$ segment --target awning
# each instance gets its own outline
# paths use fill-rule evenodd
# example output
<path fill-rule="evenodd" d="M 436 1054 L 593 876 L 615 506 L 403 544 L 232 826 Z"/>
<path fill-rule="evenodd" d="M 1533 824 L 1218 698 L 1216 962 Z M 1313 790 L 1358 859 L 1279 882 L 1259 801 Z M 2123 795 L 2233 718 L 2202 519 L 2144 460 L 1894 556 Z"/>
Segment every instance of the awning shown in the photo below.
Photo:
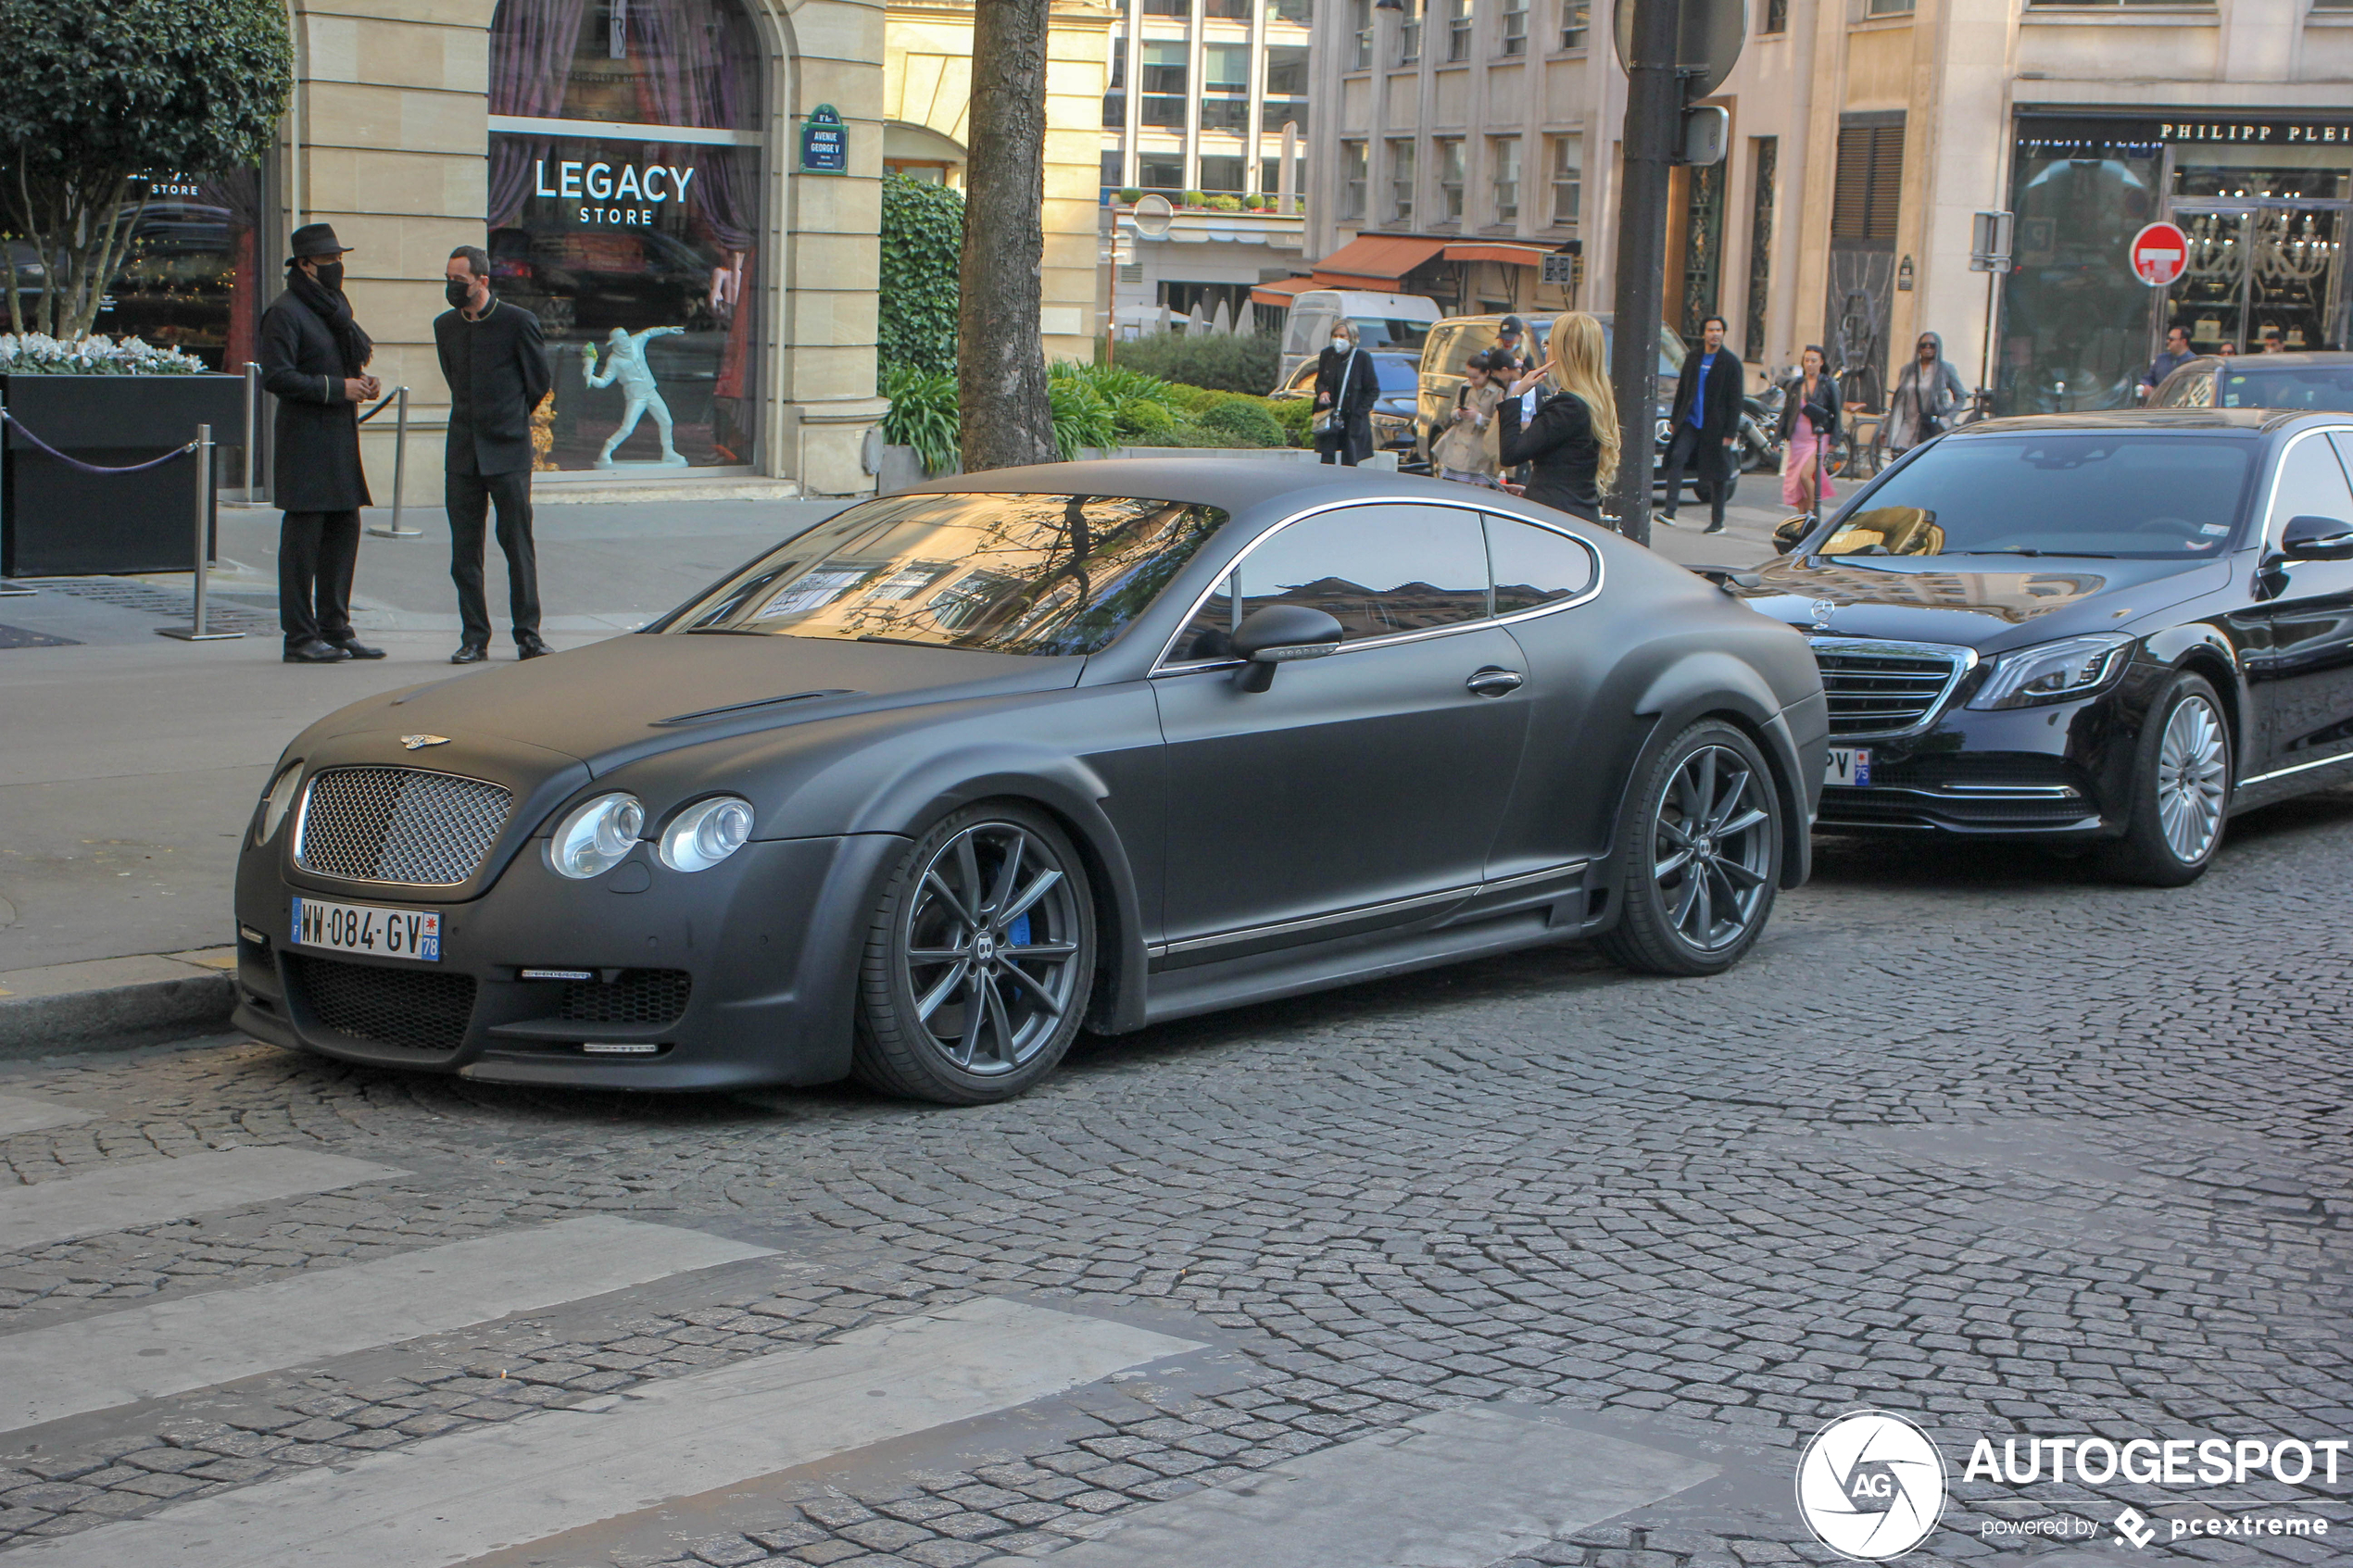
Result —
<path fill-rule="evenodd" d="M 1449 248 L 1445 240 L 1408 236 L 1364 235 L 1314 263 L 1314 282 L 1319 287 L 1355 288 L 1388 291 L 1410 272 Z"/>
<path fill-rule="evenodd" d="M 1465 262 L 1490 261 L 1511 265 L 1537 267 L 1541 265 L 1543 257 L 1554 253 L 1554 247 L 1496 241 L 1469 241 L 1446 244 L 1442 250 L 1442 258 L 1449 261 Z"/>
<path fill-rule="evenodd" d="M 1294 303 L 1296 295 L 1310 288 L 1325 286 L 1310 278 L 1295 278 L 1288 280 L 1260 284 L 1253 288 L 1251 297 L 1254 303 L 1280 308 L 1288 308 Z"/>

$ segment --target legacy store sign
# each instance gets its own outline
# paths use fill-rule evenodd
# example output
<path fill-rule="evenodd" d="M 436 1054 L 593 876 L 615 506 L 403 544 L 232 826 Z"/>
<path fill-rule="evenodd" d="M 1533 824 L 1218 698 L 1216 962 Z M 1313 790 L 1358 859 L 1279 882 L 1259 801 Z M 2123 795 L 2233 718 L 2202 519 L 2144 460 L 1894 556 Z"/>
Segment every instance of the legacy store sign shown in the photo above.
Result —
<path fill-rule="evenodd" d="M 653 226 L 659 204 L 685 199 L 697 169 L 656 164 L 641 165 L 573 161 L 549 162 L 535 160 L 535 193 L 537 196 L 578 202 L 586 196 L 576 211 L 582 224 L 614 226 Z M 555 169 L 554 185 L 549 184 L 548 169 Z"/>

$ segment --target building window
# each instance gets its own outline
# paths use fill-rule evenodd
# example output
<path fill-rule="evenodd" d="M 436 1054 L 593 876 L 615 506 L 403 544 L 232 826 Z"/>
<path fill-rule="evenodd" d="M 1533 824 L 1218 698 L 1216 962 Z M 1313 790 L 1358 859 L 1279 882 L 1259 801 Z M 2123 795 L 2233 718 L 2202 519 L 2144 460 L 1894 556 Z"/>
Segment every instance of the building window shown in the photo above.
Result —
<path fill-rule="evenodd" d="M 1865 8 L 1867 17 L 1909 16 L 1915 10 L 1915 0 L 1866 0 Z"/>
<path fill-rule="evenodd" d="M 1142 10 L 1145 15 L 1170 17 L 1189 19 L 1190 6 L 1189 0 L 1142 0 Z"/>
<path fill-rule="evenodd" d="M 1367 180 L 1367 146 L 1364 141 L 1343 141 L 1340 144 L 1340 208 L 1338 216 L 1343 220 L 1361 220 L 1365 215 Z"/>
<path fill-rule="evenodd" d="M 1115 36 L 1112 41 L 1110 81 L 1104 98 L 1102 124 L 1105 128 L 1117 130 L 1125 127 L 1126 101 L 1126 40 Z"/>
<path fill-rule="evenodd" d="M 764 119 L 756 65 L 767 56 L 737 0 L 684 0 L 630 14 L 626 34 L 589 21 L 587 6 L 501 6 L 490 31 L 487 247 L 501 296 L 538 316 L 556 372 L 550 460 L 555 467 L 753 464 L 758 401 L 758 248 L 764 227 L 760 170 Z M 605 452 L 626 420 L 634 429 L 613 452 Z"/>
<path fill-rule="evenodd" d="M 1749 271 L 1743 339 L 1744 358 L 1755 364 L 1765 361 L 1777 170 L 1778 137 L 1763 137 L 1751 140 L 1753 180 Z"/>
<path fill-rule="evenodd" d="M 1285 122 L 1297 123 L 1303 133 L 1308 120 L 1307 89 L 1310 49 L 1302 45 L 1271 45 L 1265 48 L 1265 83 L 1259 127 L 1263 134 L 1278 136 Z"/>
<path fill-rule="evenodd" d="M 1142 94 L 1140 121 L 1143 126 L 1180 131 L 1185 127 L 1188 99 L 1188 44 L 1181 41 L 1146 41 L 1142 46 L 1140 71 Z"/>
<path fill-rule="evenodd" d="M 1463 216 L 1466 177 L 1464 142 L 1459 138 L 1441 138 L 1435 144 L 1439 168 L 1439 182 L 1441 194 L 1441 220 L 1458 222 Z"/>
<path fill-rule="evenodd" d="M 1453 62 L 1466 60 L 1470 56 L 1473 21 L 1472 0 L 1449 0 L 1448 61 Z"/>
<path fill-rule="evenodd" d="M 1389 221 L 1396 227 L 1411 228 L 1414 219 L 1414 201 L 1416 180 L 1416 142 L 1408 137 L 1388 141 L 1390 192 Z"/>
<path fill-rule="evenodd" d="M 1200 190 L 1210 194 L 1240 194 L 1245 189 L 1247 160 L 1242 157 L 1202 155 L 1200 159 Z"/>
<path fill-rule="evenodd" d="M 1123 186 L 1124 154 L 1116 150 L 1102 152 L 1101 157 L 1101 184 L 1106 199 Z"/>
<path fill-rule="evenodd" d="M 1374 38 L 1372 0 L 1351 0 L 1351 24 L 1353 34 L 1352 69 L 1368 69 L 1373 62 Z"/>
<path fill-rule="evenodd" d="M 1590 21 L 1590 0 L 1562 0 L 1561 45 L 1563 49 L 1583 48 L 1587 44 Z"/>
<path fill-rule="evenodd" d="M 1146 154 L 1139 155 L 1139 162 L 1138 183 L 1141 189 L 1171 195 L 1181 193 L 1183 187 L 1183 163 L 1180 156 L 1174 154 Z"/>
<path fill-rule="evenodd" d="M 1527 47 L 1528 18 L 1528 0 L 1503 0 L 1501 18 L 1501 52 L 1506 56 L 1525 55 Z"/>
<path fill-rule="evenodd" d="M 1271 0 L 1269 14 L 1272 20 L 1296 25 L 1304 28 L 1312 23 L 1312 0 Z"/>
<path fill-rule="evenodd" d="M 1786 34 L 1789 25 L 1789 0 L 1767 0 L 1761 18 L 1759 31 L 1764 35 Z"/>
<path fill-rule="evenodd" d="M 1203 46 L 1204 89 L 1201 108 L 1201 129 L 1205 132 L 1227 132 L 1246 134 L 1250 128 L 1249 82 L 1252 50 L 1248 44 L 1213 44 Z"/>
<path fill-rule="evenodd" d="M 1422 21 L 1421 0 L 1400 0 L 1403 7 L 1400 16 L 1398 34 L 1399 44 L 1399 65 L 1411 67 L 1419 61 L 1421 47 Z"/>
<path fill-rule="evenodd" d="M 1516 224 L 1519 216 L 1521 170 L 1521 141 L 1516 136 L 1492 138 L 1491 144 L 1495 223 Z"/>
<path fill-rule="evenodd" d="M 1261 159 L 1261 192 L 1270 197 L 1279 194 L 1281 188 L 1281 158 L 1271 155 Z M 1294 157 L 1291 189 L 1294 198 L 1303 196 L 1305 187 L 1305 157 Z"/>
<path fill-rule="evenodd" d="M 1551 221 L 1554 227 L 1573 227 L 1578 223 L 1581 200 L 1581 136 L 1563 136 L 1553 139 L 1551 174 L 1553 187 Z"/>
<path fill-rule="evenodd" d="M 1204 0 L 1203 14 L 1207 19 L 1234 20 L 1247 22 L 1252 19 L 1256 0 Z"/>

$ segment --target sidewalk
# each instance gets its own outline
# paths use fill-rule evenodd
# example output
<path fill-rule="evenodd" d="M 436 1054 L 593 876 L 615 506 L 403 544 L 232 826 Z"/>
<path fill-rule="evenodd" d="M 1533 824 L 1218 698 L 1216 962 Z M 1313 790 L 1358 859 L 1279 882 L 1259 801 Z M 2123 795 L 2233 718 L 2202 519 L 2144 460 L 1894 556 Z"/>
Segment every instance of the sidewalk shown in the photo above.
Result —
<path fill-rule="evenodd" d="M 97 960 L 213 949 L 233 939 L 228 897 L 239 837 L 281 748 L 307 723 L 359 696 L 458 674 L 445 662 L 458 637 L 442 514 L 411 508 L 403 518 L 422 537 L 362 540 L 354 617 L 364 638 L 387 649 L 385 661 L 312 667 L 282 664 L 275 616 L 277 512 L 224 508 L 212 591 L 216 622 L 248 633 L 235 642 L 185 644 L 156 636 L 157 627 L 187 621 L 188 575 L 46 583 L 33 597 L 0 600 L 0 990 L 57 992 L 101 971 L 20 974 Z M 645 503 L 544 507 L 536 520 L 546 634 L 559 650 L 623 633 L 673 606 L 771 545 L 847 505 L 844 501 Z M 1768 557 L 1780 507 L 1733 506 L 1724 535 L 1704 535 L 1697 526 L 1655 529 L 1654 547 L 1678 562 L 1746 565 Z M 513 653 L 504 632 L 504 565 L 493 547 L 487 570 L 499 662 Z M 1705 509 L 1685 505 L 1684 518 L 1704 527 Z M 368 513 L 369 526 L 388 525 L 388 509 Z M 1743 494 L 1772 495 L 1753 480 Z"/>

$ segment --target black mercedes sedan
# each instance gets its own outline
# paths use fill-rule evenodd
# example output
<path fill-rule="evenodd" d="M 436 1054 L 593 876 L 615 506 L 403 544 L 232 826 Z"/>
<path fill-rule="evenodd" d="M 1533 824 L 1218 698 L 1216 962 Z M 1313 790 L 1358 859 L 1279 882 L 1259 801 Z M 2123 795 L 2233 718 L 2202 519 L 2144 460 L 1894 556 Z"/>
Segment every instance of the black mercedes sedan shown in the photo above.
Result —
<path fill-rule="evenodd" d="M 343 1058 L 499 1081 L 682 1089 L 858 1078 L 889 1093 L 951 1103 L 1000 1099 L 1037 1083 L 1074 1038 L 1521 947 L 1593 937 L 1633 970 L 1690 976 L 1724 970 L 1755 942 L 1780 889 L 1803 880 L 1828 731 L 1820 681 L 1803 638 L 1619 537 L 1493 492 L 1339 469 L 1206 459 L 1048 466 L 962 477 L 857 505 L 773 549 L 636 635 L 359 702 L 309 727 L 288 748 L 250 822 L 237 878 L 239 1025 L 261 1038 Z"/>
<path fill-rule="evenodd" d="M 2167 886 L 2195 880 L 2211 860 L 2231 814 L 2353 778 L 2353 417 L 2203 409 L 2064 415 L 1980 422 L 1916 449 L 1818 525 L 1785 524 L 1787 557 L 1762 569 L 1745 590 L 1754 607 L 1809 633 L 1830 696 L 1832 737 L 1818 826 L 1849 832 L 1988 835 L 2089 847 L 2121 879 Z"/>

